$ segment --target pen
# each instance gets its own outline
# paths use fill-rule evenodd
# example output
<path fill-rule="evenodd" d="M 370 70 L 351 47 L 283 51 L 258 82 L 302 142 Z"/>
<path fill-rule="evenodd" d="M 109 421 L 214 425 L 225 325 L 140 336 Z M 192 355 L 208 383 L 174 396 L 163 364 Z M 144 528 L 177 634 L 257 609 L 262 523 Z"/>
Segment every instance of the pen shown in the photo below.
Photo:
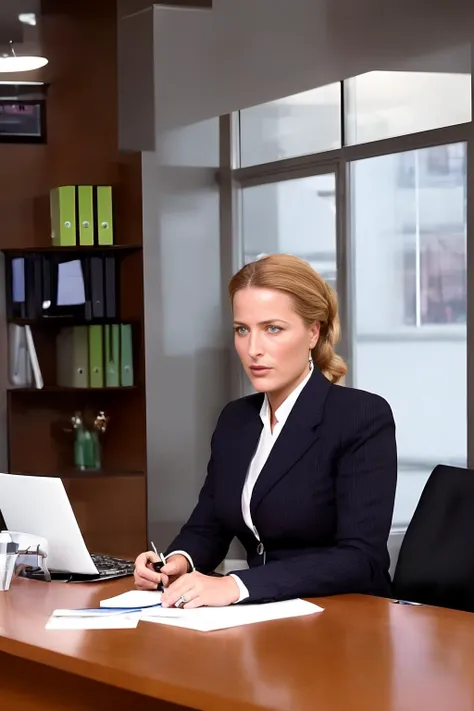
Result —
<path fill-rule="evenodd" d="M 151 545 L 154 552 L 160 559 L 161 562 L 157 562 L 153 564 L 153 568 L 155 572 L 160 573 L 162 568 L 166 564 L 166 560 L 162 552 L 158 553 L 155 545 L 153 541 L 151 541 Z M 164 592 L 164 587 L 162 583 L 159 583 L 157 587 L 158 591 Z"/>
<path fill-rule="evenodd" d="M 418 602 L 402 600 L 396 599 L 398 600 L 391 600 L 392 603 L 396 604 L 412 606 L 422 606 L 422 604 Z"/>

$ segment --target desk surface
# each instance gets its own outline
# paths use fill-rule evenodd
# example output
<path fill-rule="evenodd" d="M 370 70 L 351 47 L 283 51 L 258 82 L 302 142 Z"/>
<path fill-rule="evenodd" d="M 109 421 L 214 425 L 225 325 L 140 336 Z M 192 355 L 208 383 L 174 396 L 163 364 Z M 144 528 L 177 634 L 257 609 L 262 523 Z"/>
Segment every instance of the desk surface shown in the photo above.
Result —
<path fill-rule="evenodd" d="M 383 599 L 355 595 L 317 599 L 326 611 L 310 617 L 279 621 L 208 633 L 202 633 L 141 622 L 136 630 L 96 631 L 45 631 L 44 626 L 53 609 L 96 605 L 100 600 L 131 588 L 131 579 L 97 585 L 50 584 L 17 579 L 8 593 L 0 593 L 0 651 L 148 696 L 207 711 L 249 709 L 280 711 L 318 710 L 322 711 L 411 711 L 416 709 L 470 711 L 474 708 L 474 615 L 435 608 L 400 606 Z"/>

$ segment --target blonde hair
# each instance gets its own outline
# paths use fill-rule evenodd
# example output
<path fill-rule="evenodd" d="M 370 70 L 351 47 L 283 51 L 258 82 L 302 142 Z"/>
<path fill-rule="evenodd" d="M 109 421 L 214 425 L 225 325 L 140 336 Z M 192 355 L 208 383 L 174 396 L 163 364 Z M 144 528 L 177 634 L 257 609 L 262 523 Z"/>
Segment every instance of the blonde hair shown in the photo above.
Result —
<path fill-rule="evenodd" d="M 296 313 L 302 318 L 306 325 L 310 326 L 317 322 L 320 324 L 320 332 L 317 344 L 312 351 L 313 362 L 321 371 L 325 377 L 333 383 L 339 382 L 347 372 L 347 367 L 342 358 L 335 353 L 334 348 L 340 337 L 340 326 L 337 297 L 334 291 L 324 280 L 305 260 L 291 255 L 281 254 L 272 254 L 258 259 L 246 265 L 230 279 L 228 291 L 232 303 L 237 291 L 250 286 L 277 290 L 289 295 L 292 299 Z"/>

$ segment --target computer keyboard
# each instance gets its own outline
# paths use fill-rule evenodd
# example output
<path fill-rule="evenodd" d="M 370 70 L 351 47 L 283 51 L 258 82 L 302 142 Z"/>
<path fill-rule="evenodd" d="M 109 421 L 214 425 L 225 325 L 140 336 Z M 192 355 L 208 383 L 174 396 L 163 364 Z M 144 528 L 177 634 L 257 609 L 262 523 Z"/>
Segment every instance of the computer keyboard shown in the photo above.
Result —
<path fill-rule="evenodd" d="M 99 554 L 91 554 L 91 558 L 96 566 L 101 578 L 121 577 L 133 575 L 134 569 L 134 562 L 111 556 Z"/>

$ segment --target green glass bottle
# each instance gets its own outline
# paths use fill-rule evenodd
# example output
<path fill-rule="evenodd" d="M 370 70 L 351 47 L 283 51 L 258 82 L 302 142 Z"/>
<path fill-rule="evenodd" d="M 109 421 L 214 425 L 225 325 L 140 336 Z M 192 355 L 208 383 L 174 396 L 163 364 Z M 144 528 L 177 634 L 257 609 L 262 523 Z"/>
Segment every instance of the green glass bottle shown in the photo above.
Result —
<path fill-rule="evenodd" d="M 77 469 L 85 470 L 86 468 L 84 441 L 85 431 L 83 423 L 82 415 L 80 412 L 76 412 L 72 419 L 73 427 L 75 431 L 74 450 L 74 464 Z"/>

